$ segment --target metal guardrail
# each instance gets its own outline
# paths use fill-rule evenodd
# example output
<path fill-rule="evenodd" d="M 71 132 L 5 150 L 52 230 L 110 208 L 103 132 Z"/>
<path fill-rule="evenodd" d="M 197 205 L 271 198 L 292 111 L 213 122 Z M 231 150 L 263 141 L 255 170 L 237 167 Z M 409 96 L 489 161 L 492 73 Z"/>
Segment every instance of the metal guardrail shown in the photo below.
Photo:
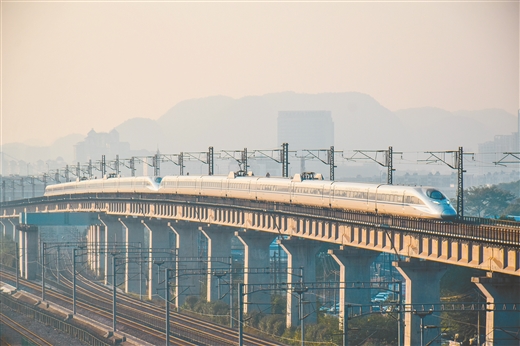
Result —
<path fill-rule="evenodd" d="M 89 345 L 96 346 L 107 346 L 112 345 L 101 340 L 92 334 L 78 327 L 59 319 L 37 310 L 25 303 L 17 301 L 5 294 L 0 294 L 0 302 L 13 310 L 37 321 L 43 323 L 71 336 Z"/>

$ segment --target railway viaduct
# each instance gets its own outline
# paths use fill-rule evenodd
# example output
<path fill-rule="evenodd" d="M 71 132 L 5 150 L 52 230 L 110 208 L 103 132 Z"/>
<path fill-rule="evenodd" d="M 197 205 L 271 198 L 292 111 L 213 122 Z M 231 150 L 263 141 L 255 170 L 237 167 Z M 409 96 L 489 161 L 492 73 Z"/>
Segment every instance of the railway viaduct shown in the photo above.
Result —
<path fill-rule="evenodd" d="M 287 285 L 295 287 L 297 281 L 316 282 L 314 256 L 324 245 L 336 244 L 329 252 L 340 266 L 340 283 L 369 281 L 370 265 L 380 252 L 395 253 L 400 260 L 393 264 L 406 280 L 404 327 L 404 345 L 419 345 L 420 321 L 411 311 L 414 304 L 435 304 L 440 302 L 439 284 L 448 264 L 476 268 L 487 271 L 487 276 L 471 279 L 487 299 L 486 324 L 486 345 L 518 345 L 520 334 L 520 311 L 516 309 L 520 300 L 520 226 L 516 223 L 470 219 L 458 222 L 444 222 L 432 220 L 421 220 L 292 205 L 199 196 L 164 195 L 144 196 L 118 194 L 114 195 L 84 195 L 65 198 L 41 197 L 4 203 L 0 207 L 0 226 L 3 234 L 16 240 L 21 250 L 20 275 L 29 279 L 35 277 L 38 248 L 38 225 L 84 225 L 88 227 L 87 238 L 89 257 L 93 270 L 104 275 L 106 282 L 112 274 L 110 244 L 121 242 L 126 244 L 125 256 L 130 256 L 130 244 L 142 243 L 141 251 L 150 254 L 161 253 L 159 261 L 174 255 L 177 272 L 195 270 L 199 264 L 195 261 L 181 261 L 198 256 L 197 236 L 202 235 L 207 238 L 206 298 L 210 301 L 218 298 L 215 272 L 226 270 L 229 266 L 221 258 L 231 258 L 231 237 L 237 237 L 244 245 L 244 268 L 269 268 L 269 245 L 276 238 L 287 255 Z M 201 293 L 197 276 L 179 277 L 175 294 L 177 307 L 182 304 L 186 296 Z M 340 321 L 345 316 L 344 304 L 367 304 L 370 300 L 370 290 L 356 290 L 342 289 L 340 293 Z M 287 293 L 287 326 L 294 326 L 300 324 L 297 298 Z M 270 303 L 270 295 L 244 294 L 245 310 Z M 244 273 L 244 284 L 251 285 L 269 282 L 269 274 L 251 274 L 247 269 Z M 144 285 L 137 278 L 128 276 L 132 268 L 127 268 L 125 291 L 137 291 Z M 148 287 L 144 287 L 149 296 L 156 291 L 156 281 L 149 280 Z M 425 341 L 433 339 L 438 332 L 423 329 Z M 440 324 L 434 316 L 425 316 L 423 323 Z M 306 324 L 316 320 L 316 314 L 307 310 Z M 148 263 L 149 278 L 153 275 L 153 260 Z M 503 304 L 513 305 L 513 309 L 501 310 Z M 170 239 L 174 239 L 174 251 L 170 251 Z M 313 298 L 306 292 L 306 301 Z"/>

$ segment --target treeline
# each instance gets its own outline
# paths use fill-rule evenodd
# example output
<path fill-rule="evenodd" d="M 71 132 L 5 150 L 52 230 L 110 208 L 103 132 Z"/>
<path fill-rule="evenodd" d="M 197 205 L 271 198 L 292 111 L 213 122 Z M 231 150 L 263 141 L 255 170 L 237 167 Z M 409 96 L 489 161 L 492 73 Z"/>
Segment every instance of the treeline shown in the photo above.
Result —
<path fill-rule="evenodd" d="M 473 216 L 487 218 L 507 218 L 511 216 L 520 216 L 520 180 L 515 182 L 486 186 L 471 187 L 464 190 L 464 212 L 466 216 Z M 456 200 L 452 200 L 453 203 L 456 204 Z"/>

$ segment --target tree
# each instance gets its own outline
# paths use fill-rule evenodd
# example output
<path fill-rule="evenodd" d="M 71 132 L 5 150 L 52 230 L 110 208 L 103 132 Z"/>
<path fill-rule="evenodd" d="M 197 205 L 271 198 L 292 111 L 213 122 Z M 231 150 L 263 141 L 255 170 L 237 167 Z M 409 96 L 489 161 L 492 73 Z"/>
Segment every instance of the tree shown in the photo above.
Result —
<path fill-rule="evenodd" d="M 516 198 L 520 198 L 520 180 L 516 181 L 515 181 L 507 183 L 502 183 L 498 184 L 498 188 L 502 190 L 510 192 L 516 196 Z"/>
<path fill-rule="evenodd" d="M 520 216 L 520 198 L 517 198 L 517 199 L 510 203 L 508 207 L 504 210 L 503 214 L 506 215 Z"/>
<path fill-rule="evenodd" d="M 515 197 L 512 193 L 500 189 L 494 185 L 492 186 L 487 186 L 471 187 L 467 189 L 464 196 L 465 198 L 465 212 L 473 216 L 484 217 L 491 217 L 496 218 L 504 213 L 504 211 Z"/>

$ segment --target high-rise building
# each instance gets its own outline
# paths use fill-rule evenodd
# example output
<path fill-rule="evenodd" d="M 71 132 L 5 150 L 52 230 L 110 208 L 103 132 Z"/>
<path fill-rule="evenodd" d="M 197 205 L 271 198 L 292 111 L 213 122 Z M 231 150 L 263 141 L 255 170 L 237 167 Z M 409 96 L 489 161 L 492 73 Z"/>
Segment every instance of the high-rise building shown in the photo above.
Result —
<path fill-rule="evenodd" d="M 80 142 L 75 145 L 75 158 L 77 162 L 86 163 L 89 159 L 96 160 L 100 160 L 102 155 L 105 155 L 107 160 L 114 159 L 116 155 L 118 155 L 125 158 L 130 156 L 130 144 L 127 142 L 120 142 L 119 138 L 119 134 L 115 129 L 109 132 L 110 133 L 97 132 L 92 129 L 87 135 L 84 141 Z"/>
<path fill-rule="evenodd" d="M 290 150 L 313 149 L 329 149 L 334 143 L 334 125 L 330 111 L 279 111 L 278 116 L 278 144 L 288 143 Z"/>
<path fill-rule="evenodd" d="M 520 152 L 520 109 L 518 112 L 518 131 L 514 132 L 510 135 L 495 135 L 494 140 L 478 144 L 479 153 L 495 153 L 516 152 Z"/>

